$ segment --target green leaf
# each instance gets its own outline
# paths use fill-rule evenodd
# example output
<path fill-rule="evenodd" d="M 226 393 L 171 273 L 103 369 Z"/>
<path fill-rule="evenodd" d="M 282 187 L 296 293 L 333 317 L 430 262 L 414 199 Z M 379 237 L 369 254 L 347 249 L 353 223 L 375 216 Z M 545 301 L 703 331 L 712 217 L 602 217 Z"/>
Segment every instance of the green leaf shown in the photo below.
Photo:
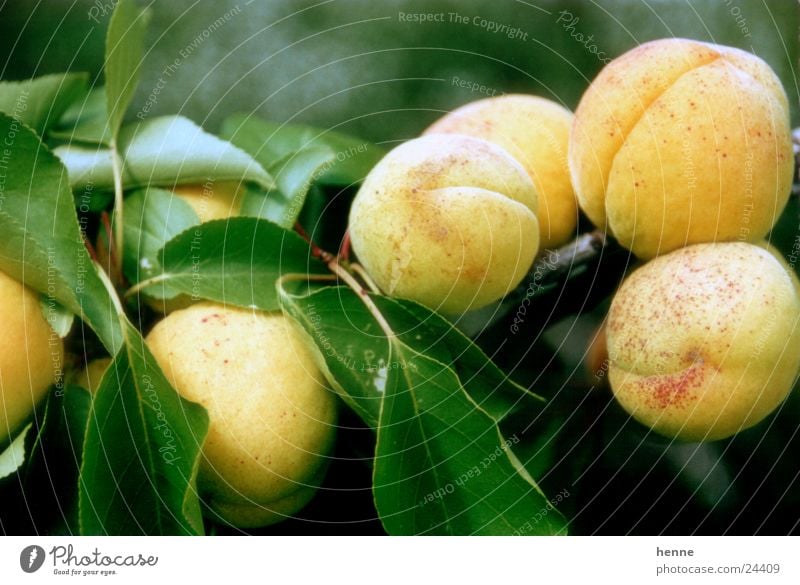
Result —
<path fill-rule="evenodd" d="M 138 84 L 145 45 L 145 38 L 150 15 L 149 10 L 141 8 L 132 0 L 119 0 L 114 8 L 107 31 L 106 41 L 104 71 L 106 82 L 106 107 L 109 128 L 112 139 L 117 136 L 126 112 Z"/>
<path fill-rule="evenodd" d="M 48 75 L 20 82 L 0 81 L 0 110 L 28 125 L 41 136 L 51 126 L 56 124 L 68 107 L 86 91 L 88 75 L 80 73 L 65 73 Z"/>
<path fill-rule="evenodd" d="M 75 206 L 82 214 L 95 213 L 99 213 L 108 209 L 114 199 L 114 193 L 111 191 L 95 191 L 87 187 L 87 189 L 81 192 L 74 192 Z"/>
<path fill-rule="evenodd" d="M 512 380 L 476 345 L 451 323 L 438 314 L 415 302 L 401 299 L 389 299 L 385 298 L 378 301 L 378 308 L 390 310 L 390 303 L 401 307 L 421 326 L 414 327 L 409 323 L 407 333 L 400 337 L 410 345 L 417 347 L 426 354 L 438 349 L 441 353 L 438 358 L 447 364 L 451 364 L 472 400 L 498 422 L 503 420 L 511 411 L 523 407 L 528 411 L 539 408 L 544 401 L 542 397 L 519 385 Z"/>
<path fill-rule="evenodd" d="M 496 420 L 470 397 L 458 371 L 475 375 L 489 369 L 488 380 L 497 377 L 482 353 L 469 347 L 469 340 L 441 341 L 443 323 L 437 322 L 429 329 L 430 315 L 420 321 L 422 307 L 404 304 L 376 295 L 369 295 L 392 334 L 388 336 L 381 324 L 351 289 L 337 287 L 324 289 L 304 297 L 284 293 L 281 298 L 285 311 L 299 322 L 316 347 L 335 389 L 373 426 L 376 397 L 382 396 L 378 417 L 373 490 L 381 520 L 390 534 L 557 534 L 566 532 L 566 522 L 550 504 L 509 448 L 519 439 L 502 437 Z M 450 348 L 466 349 L 457 359 L 474 362 L 455 367 Z M 513 385 L 513 392 L 520 397 L 525 391 Z M 482 392 L 486 401 L 492 393 Z"/>
<path fill-rule="evenodd" d="M 294 232 L 289 232 L 266 220 L 254 218 L 237 217 L 229 219 L 210 221 L 188 229 L 168 242 L 160 253 L 160 263 L 164 271 L 152 279 L 157 283 L 145 288 L 147 293 L 162 294 L 164 286 L 196 298 L 200 298 L 268 311 L 280 309 L 275 282 L 285 274 L 310 274 L 325 275 L 329 272 L 324 264 L 311 256 L 308 244 Z"/>
<path fill-rule="evenodd" d="M 125 275 L 131 283 L 136 283 L 161 273 L 161 268 L 158 253 L 168 241 L 190 227 L 200 223 L 199 218 L 190 205 L 170 191 L 154 188 L 138 191 L 125 198 L 123 268 Z M 161 292 L 168 298 L 173 298 L 178 293 L 165 287 Z"/>
<path fill-rule="evenodd" d="M 278 161 L 287 159 L 297 152 L 311 148 L 323 148 L 333 153 L 333 160 L 326 164 L 315 179 L 322 184 L 346 186 L 361 182 L 374 165 L 382 158 L 385 152 L 375 144 L 337 132 L 304 125 L 280 124 L 244 114 L 238 114 L 228 117 L 223 124 L 221 135 L 251 154 L 268 169 Z"/>
<path fill-rule="evenodd" d="M 52 330 L 63 339 L 69 334 L 74 321 L 74 314 L 59 303 L 53 298 L 46 295 L 41 295 L 40 300 L 40 304 L 43 315 L 48 322 Z"/>
<path fill-rule="evenodd" d="M 115 351 L 121 344 L 121 334 L 111 298 L 85 248 L 74 205 L 74 200 L 64 180 L 64 169 L 60 162 L 40 141 L 33 132 L 6 115 L 0 113 L 0 135 L 7 136 L 12 143 L 0 151 L 0 166 L 7 169 L 3 187 L 4 199 L 0 214 L 0 270 L 43 294 L 50 296 L 68 310 L 80 316 L 93 328 L 109 351 Z"/>
<path fill-rule="evenodd" d="M 430 359 L 399 342 L 394 342 L 389 357 L 404 366 L 389 371 L 378 437 L 373 489 L 377 507 L 384 525 L 391 534 L 448 534 L 465 535 L 514 534 L 523 531 L 533 534 L 557 534 L 565 531 L 566 524 L 537 487 L 507 451 L 515 442 L 514 438 L 504 440 L 492 419 L 468 399 L 455 373 L 443 364 Z"/>
<path fill-rule="evenodd" d="M 30 449 L 30 454 L 22 475 L 24 492 L 37 502 L 35 507 L 37 518 L 53 518 L 60 531 L 68 534 L 77 533 L 78 478 L 87 423 L 92 400 L 90 392 L 78 386 L 61 386 L 51 391 L 46 402 L 40 428 Z"/>
<path fill-rule="evenodd" d="M 320 346 L 326 358 L 322 365 L 329 373 L 328 377 L 345 401 L 373 428 L 378 428 L 380 402 L 384 393 L 386 359 L 375 351 L 374 338 L 383 334 L 361 300 L 342 289 L 342 295 L 316 295 L 306 298 L 286 297 L 284 307 Z M 504 373 L 473 343 L 444 318 L 424 307 L 411 301 L 375 296 L 375 302 L 380 310 L 391 314 L 398 338 L 418 351 L 451 366 L 458 376 L 472 400 L 497 421 L 501 421 L 513 410 L 525 406 L 528 410 L 540 408 L 541 398 L 515 383 Z M 331 344 L 330 339 L 340 339 L 340 344 Z"/>
<path fill-rule="evenodd" d="M 150 119 L 122 127 L 117 144 L 124 162 L 123 181 L 126 189 L 151 186 L 163 186 L 172 187 L 176 184 L 201 183 L 208 181 L 249 181 L 268 189 L 274 187 L 274 181 L 261 165 L 239 148 L 208 133 L 191 121 L 180 116 L 168 116 Z M 63 161 L 69 172 L 70 185 L 75 190 L 84 190 L 88 185 L 97 190 L 113 190 L 113 177 L 111 151 L 105 148 L 71 144 L 57 147 L 54 151 Z"/>
<path fill-rule="evenodd" d="M 111 139 L 106 106 L 107 99 L 104 86 L 92 88 L 85 96 L 83 100 L 76 100 L 66 111 L 59 121 L 56 127 L 50 129 L 48 136 L 55 139 L 70 142 L 82 142 L 93 144 L 110 145 Z"/>
<path fill-rule="evenodd" d="M 338 294 L 326 291 L 305 296 L 282 294 L 281 299 L 282 307 L 303 329 L 318 352 L 318 362 L 328 381 L 346 403 L 374 430 L 379 426 L 380 408 L 385 388 L 387 364 L 385 342 L 382 331 L 361 300 L 348 293 L 349 289 L 338 287 L 330 289 Z"/>
<path fill-rule="evenodd" d="M 92 406 L 85 442 L 80 478 L 80 523 L 82 535 L 148 535 L 203 534 L 203 526 L 196 485 L 201 449 L 208 431 L 208 416 L 202 407 L 180 397 L 167 381 L 137 330 L 126 322 L 124 345 L 102 379 Z"/>
<path fill-rule="evenodd" d="M 335 152 L 323 147 L 312 147 L 291 154 L 272 165 L 268 170 L 275 178 L 278 189 L 264 193 L 246 192 L 242 205 L 241 214 L 268 219 L 287 229 L 292 227 L 296 222 L 309 191 L 318 175 L 335 160 Z"/>

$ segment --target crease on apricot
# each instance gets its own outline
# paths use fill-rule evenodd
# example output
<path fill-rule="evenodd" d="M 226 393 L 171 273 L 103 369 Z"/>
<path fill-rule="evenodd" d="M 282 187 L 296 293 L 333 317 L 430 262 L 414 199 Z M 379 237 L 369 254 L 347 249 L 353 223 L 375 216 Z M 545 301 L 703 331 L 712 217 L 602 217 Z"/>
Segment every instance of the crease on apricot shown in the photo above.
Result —
<path fill-rule="evenodd" d="M 664 373 L 646 374 L 640 374 L 617 366 L 618 373 L 625 377 L 623 383 L 629 384 L 636 387 L 637 391 L 645 395 L 645 401 L 649 406 L 661 409 L 676 408 L 684 407 L 698 397 L 695 391 L 702 388 L 707 377 L 715 375 L 719 372 L 719 368 L 699 357 L 698 359 L 685 368 Z"/>
<path fill-rule="evenodd" d="M 715 51 L 717 55 L 705 62 L 689 68 L 674 77 L 664 89 L 647 102 L 639 115 L 625 131 L 617 124 L 621 137 L 621 142 L 610 159 L 610 163 L 605 169 L 603 187 L 603 203 L 604 213 L 607 219 L 609 215 L 607 207 L 609 177 L 616 164 L 617 158 L 629 137 L 653 106 L 657 102 L 676 84 L 684 77 L 698 70 L 712 65 L 720 61 L 724 62 L 726 66 L 732 68 L 738 74 L 744 76 L 765 90 L 764 93 L 773 104 L 782 112 L 786 113 L 786 109 L 768 88 L 766 84 L 727 58 L 724 52 Z"/>
<path fill-rule="evenodd" d="M 629 126 L 625 131 L 618 125 L 622 139 L 619 145 L 610 158 L 610 162 L 605 169 L 603 187 L 604 210 L 608 198 L 607 193 L 608 183 L 611 172 L 615 165 L 618 154 L 624 146 L 628 138 L 633 132 L 654 104 L 659 100 L 681 79 L 685 76 L 697 70 L 710 65 L 720 60 L 724 60 L 724 56 L 717 52 L 713 58 L 701 64 L 690 67 L 676 76 L 669 83 L 663 90 L 648 101 L 640 113 Z M 605 210 L 607 217 L 609 211 Z"/>

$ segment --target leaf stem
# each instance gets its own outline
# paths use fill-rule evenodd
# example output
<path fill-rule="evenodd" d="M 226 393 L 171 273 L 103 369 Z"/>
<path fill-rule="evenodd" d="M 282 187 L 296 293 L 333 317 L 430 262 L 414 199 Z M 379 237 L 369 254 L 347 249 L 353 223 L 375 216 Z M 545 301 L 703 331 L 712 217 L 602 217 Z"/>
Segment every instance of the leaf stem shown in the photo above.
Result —
<path fill-rule="evenodd" d="M 376 320 L 388 339 L 396 337 L 395 333 L 365 289 L 354 276 L 351 271 L 359 275 L 372 293 L 380 294 L 380 290 L 361 265 L 355 263 L 351 264 L 347 262 L 350 248 L 349 232 L 346 232 L 339 255 L 337 256 L 317 246 L 300 223 L 296 222 L 294 226 L 295 231 L 310 245 L 312 256 L 319 258 L 325 262 L 335 277 L 341 280 L 358 295 L 368 310 Z M 312 280 L 309 275 L 289 274 L 279 279 L 279 287 L 284 281 L 300 279 Z"/>
<path fill-rule="evenodd" d="M 368 293 L 355 278 L 352 274 L 345 269 L 339 262 L 338 258 L 334 258 L 327 263 L 329 269 L 350 287 L 359 297 L 365 305 L 368 310 L 376 320 L 388 339 L 396 338 L 395 333 Z"/>
<path fill-rule="evenodd" d="M 373 293 L 377 294 L 381 294 L 381 291 L 377 285 L 374 281 L 365 270 L 361 264 L 353 262 L 355 263 L 349 263 L 348 265 L 351 270 L 357 274 Z"/>
<path fill-rule="evenodd" d="M 167 273 L 162 273 L 141 281 L 127 290 L 124 295 L 126 299 L 141 292 L 144 289 L 154 284 L 167 280 L 170 275 Z"/>
<path fill-rule="evenodd" d="M 289 273 L 278 277 L 277 286 L 281 288 L 284 282 L 297 281 L 323 282 L 328 281 L 333 281 L 337 280 L 337 276 L 333 274 L 328 275 L 324 274 L 315 275 L 295 273 Z"/>
<path fill-rule="evenodd" d="M 126 316 L 117 292 L 107 273 L 99 263 L 93 262 L 94 265 L 98 273 L 100 279 L 107 291 L 111 299 L 117 313 L 118 318 L 121 320 Z"/>
<path fill-rule="evenodd" d="M 117 148 L 116 138 L 111 143 L 112 168 L 114 187 L 114 212 L 113 233 L 113 246 L 109 244 L 116 253 L 112 251 L 111 256 L 115 273 L 121 275 L 122 271 L 123 245 L 124 244 L 123 233 L 124 217 L 123 206 L 122 161 Z"/>
<path fill-rule="evenodd" d="M 106 246 L 106 257 L 105 259 L 107 266 L 104 267 L 111 277 L 112 282 L 121 283 L 120 273 L 117 269 L 116 250 L 115 252 L 116 245 L 114 238 L 110 217 L 108 212 L 104 210 L 100 215 L 100 220 L 105 234 Z"/>

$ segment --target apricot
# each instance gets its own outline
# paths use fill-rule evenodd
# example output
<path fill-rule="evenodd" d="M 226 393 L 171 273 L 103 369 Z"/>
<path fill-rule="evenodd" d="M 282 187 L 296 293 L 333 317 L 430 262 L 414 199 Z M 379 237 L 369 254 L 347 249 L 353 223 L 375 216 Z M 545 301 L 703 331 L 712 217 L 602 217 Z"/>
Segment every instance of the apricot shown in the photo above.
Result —
<path fill-rule="evenodd" d="M 181 395 L 204 406 L 208 412 L 210 423 L 198 477 L 198 486 L 205 502 L 215 514 L 230 524 L 244 528 L 271 524 L 295 513 L 309 501 L 322 480 L 335 434 L 336 396 L 325 387 L 322 376 L 309 350 L 292 322 L 281 314 L 264 313 L 203 302 L 172 313 L 157 324 L 147 337 L 147 343 L 166 376 Z"/>
<path fill-rule="evenodd" d="M 777 76 L 765 62 L 749 53 L 733 48 L 685 39 L 666 39 L 643 44 L 609 63 L 589 86 L 576 110 L 569 146 L 569 165 L 580 206 L 595 225 L 611 232 L 623 246 L 645 260 L 689 244 L 719 241 L 760 241 L 782 213 L 790 192 L 793 165 L 787 97 Z"/>
<path fill-rule="evenodd" d="M 38 294 L 4 273 L 0 271 L 0 445 L 4 444 L 18 431 L 33 412 L 36 406 L 45 396 L 49 387 L 56 382 L 63 366 L 64 354 L 63 341 L 51 328 L 44 316 Z"/>
<path fill-rule="evenodd" d="M 217 219 L 225 219 L 238 215 L 241 205 L 239 183 L 233 182 L 221 182 L 217 183 L 180 185 L 172 189 L 177 195 L 191 206 L 200 219 L 201 223 Z"/>
<path fill-rule="evenodd" d="M 594 387 L 607 387 L 608 383 L 607 371 L 609 366 L 609 361 L 605 321 L 597 327 L 594 335 L 590 340 L 585 354 L 584 361 L 585 370 L 590 377 Z"/>
<path fill-rule="evenodd" d="M 608 315 L 607 330 L 610 384 L 619 403 L 635 418 L 665 436 L 692 441 L 723 439 L 758 423 L 778 407 L 792 389 L 800 363 L 800 303 L 795 275 L 767 249 L 746 242 L 696 244 L 659 257 L 630 274 L 616 293 Z"/>
<path fill-rule="evenodd" d="M 106 371 L 113 361 L 110 357 L 103 357 L 92 360 L 81 370 L 77 374 L 74 379 L 74 383 L 88 390 L 93 394 L 97 392 L 103 377 Z"/>
<path fill-rule="evenodd" d="M 539 246 L 538 197 L 533 183 L 524 168 L 505 149 L 484 140 L 457 134 L 431 134 L 405 143 L 390 151 L 369 173 L 354 200 L 349 217 L 349 229 L 353 250 L 369 274 L 386 294 L 413 300 L 447 313 L 456 313 L 484 306 L 504 296 L 522 280 L 533 262 Z"/>
<path fill-rule="evenodd" d="M 557 103 L 537 96 L 517 94 L 510 94 L 476 101 L 456 109 L 435 122 L 423 134 L 444 133 L 458 133 L 484 139 L 502 147 L 521 163 L 531 178 L 539 195 L 537 215 L 540 227 L 541 248 L 553 249 L 569 241 L 575 235 L 578 213 L 578 205 L 571 181 L 567 160 L 568 143 L 573 114 Z"/>

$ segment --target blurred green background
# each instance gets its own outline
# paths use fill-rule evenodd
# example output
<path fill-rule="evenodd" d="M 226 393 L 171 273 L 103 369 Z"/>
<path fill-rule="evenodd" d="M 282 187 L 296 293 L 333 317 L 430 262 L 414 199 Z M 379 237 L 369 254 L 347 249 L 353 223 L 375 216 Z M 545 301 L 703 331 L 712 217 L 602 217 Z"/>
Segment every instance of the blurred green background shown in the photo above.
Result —
<path fill-rule="evenodd" d="M 790 98 L 794 126 L 800 125 L 797 68 L 800 4 L 792 0 L 612 0 L 608 1 L 304 0 L 160 0 L 151 3 L 153 17 L 143 77 L 128 117 L 181 113 L 215 132 L 224 118 L 239 110 L 281 122 L 303 122 L 344 131 L 385 144 L 413 137 L 445 111 L 495 92 L 536 93 L 574 108 L 587 85 L 606 60 L 652 38 L 682 36 L 736 46 L 761 56 L 777 71 Z M 650 434 L 621 411 L 606 388 L 594 388 L 582 365 L 586 348 L 607 308 L 607 300 L 588 313 L 584 303 L 598 288 L 607 297 L 631 259 L 623 256 L 600 264 L 570 285 L 576 313 L 556 323 L 539 320 L 511 341 L 505 328 L 481 336 L 478 341 L 506 370 L 550 399 L 547 415 L 531 428 L 526 420 L 519 421 L 522 457 L 532 464 L 547 494 L 570 491 L 561 508 L 572 521 L 572 533 L 783 534 L 800 531 L 799 391 L 766 422 L 727 441 L 698 445 L 675 444 Z M 89 71 L 100 84 L 105 29 L 114 0 L 10 0 L 0 4 L 0 79 L 21 79 L 58 71 Z M 278 525 L 273 532 L 380 533 L 370 494 L 370 470 L 356 459 L 369 456 L 371 434 L 345 412 L 336 458 L 324 488 L 304 513 L 315 525 L 300 520 Z M 786 252 L 799 232 L 796 196 L 778 228 Z M 339 204 L 344 218 L 348 202 L 345 196 Z M 417 23 L 420 13 L 434 20 Z"/>
<path fill-rule="evenodd" d="M 539 94 L 574 108 L 587 84 L 601 67 L 603 54 L 611 58 L 644 41 L 662 37 L 683 36 L 737 46 L 761 56 L 778 72 L 788 93 L 798 125 L 798 83 L 796 72 L 799 9 L 794 0 L 617 0 L 607 1 L 499 0 L 491 1 L 437 0 L 216 0 L 157 0 L 151 3 L 153 16 L 143 78 L 130 116 L 150 102 L 149 116 L 180 112 L 214 131 L 225 116 L 235 111 L 253 112 L 278 121 L 302 121 L 328 128 L 335 127 L 379 142 L 412 137 L 444 111 L 485 95 L 454 84 L 453 77 L 500 92 L 522 91 Z M 101 71 L 104 32 L 114 0 L 12 0 L 0 4 L 0 54 L 4 56 L 0 79 L 18 79 L 63 70 Z M 437 21 L 419 23 L 408 14 L 436 15 Z M 510 38 L 501 27 L 518 29 Z"/>

